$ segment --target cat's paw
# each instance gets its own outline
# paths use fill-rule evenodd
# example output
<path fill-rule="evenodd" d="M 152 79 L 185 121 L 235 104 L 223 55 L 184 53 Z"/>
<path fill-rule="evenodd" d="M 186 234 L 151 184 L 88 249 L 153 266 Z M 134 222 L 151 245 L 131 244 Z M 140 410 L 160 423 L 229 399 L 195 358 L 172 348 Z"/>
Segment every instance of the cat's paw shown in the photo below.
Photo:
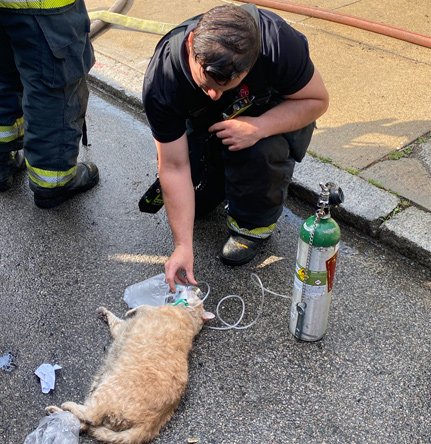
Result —
<path fill-rule="evenodd" d="M 96 311 L 96 313 L 99 318 L 100 319 L 107 323 L 108 322 L 107 317 L 109 312 L 105 307 L 101 306 Z"/>
<path fill-rule="evenodd" d="M 63 402 L 65 403 L 61 404 L 61 409 L 65 410 L 66 411 L 71 411 L 73 414 L 73 411 L 77 405 L 75 402 Z"/>
<path fill-rule="evenodd" d="M 53 405 L 49 406 L 48 405 L 45 409 L 45 413 L 48 414 L 58 413 L 64 411 L 61 408 Z"/>

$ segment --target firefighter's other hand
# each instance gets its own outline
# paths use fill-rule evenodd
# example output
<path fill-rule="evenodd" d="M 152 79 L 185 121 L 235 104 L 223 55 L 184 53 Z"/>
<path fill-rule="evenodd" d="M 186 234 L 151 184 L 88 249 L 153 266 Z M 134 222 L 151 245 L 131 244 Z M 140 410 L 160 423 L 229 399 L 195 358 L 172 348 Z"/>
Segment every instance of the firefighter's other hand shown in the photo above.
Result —
<path fill-rule="evenodd" d="M 236 151 L 247 148 L 254 145 L 262 138 L 259 134 L 259 129 L 256 125 L 256 117 L 241 116 L 236 118 L 219 122 L 216 123 L 209 128 L 209 132 L 214 134 L 221 139 L 222 143 L 228 146 L 229 151 Z"/>
<path fill-rule="evenodd" d="M 175 283 L 197 285 L 197 281 L 195 279 L 193 271 L 193 252 L 180 246 L 174 249 L 174 251 L 168 260 L 165 265 L 165 277 L 171 292 L 176 292 Z"/>

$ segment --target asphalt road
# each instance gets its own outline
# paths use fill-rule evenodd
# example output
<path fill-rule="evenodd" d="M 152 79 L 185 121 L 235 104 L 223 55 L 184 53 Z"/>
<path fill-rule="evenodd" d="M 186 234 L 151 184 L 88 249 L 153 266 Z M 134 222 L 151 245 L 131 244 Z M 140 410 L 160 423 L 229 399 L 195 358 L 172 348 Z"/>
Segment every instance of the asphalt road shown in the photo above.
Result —
<path fill-rule="evenodd" d="M 155 443 L 187 443 L 191 437 L 201 444 L 338 443 L 428 443 L 430 438 L 431 271 L 347 227 L 342 226 L 342 240 L 327 335 L 318 343 L 300 343 L 288 333 L 290 303 L 285 299 L 267 294 L 260 319 L 247 330 L 216 331 L 205 328 L 198 337 L 190 361 L 190 381 L 188 390 L 177 412 Z M 81 151 L 81 158 L 94 161 L 101 170 L 101 182 L 96 188 L 55 210 L 45 211 L 35 207 L 24 176 L 18 179 L 14 190 L 0 195 L 0 215 L 2 231 L 0 238 L 0 360 L 9 351 L 13 357 L 13 371 L 0 370 L 0 442 L 4 444 L 22 443 L 44 414 L 44 407 L 70 400 L 83 402 L 93 376 L 100 364 L 110 340 L 107 328 L 96 318 L 95 309 L 102 304 L 121 316 L 127 308 L 122 296 L 126 286 L 160 273 L 172 246 L 164 209 L 155 215 L 141 214 L 136 206 L 140 196 L 153 181 L 156 170 L 156 155 L 150 133 L 142 117 L 98 96 L 92 92 L 88 116 L 90 147 Z M 249 277 L 256 272 L 267 289 L 287 295 L 291 292 L 299 226 L 314 209 L 290 198 L 289 204 L 265 250 L 250 264 L 237 269 L 221 265 L 216 254 L 227 236 L 222 208 L 196 225 L 195 255 L 197 279 L 210 283 L 211 291 L 206 308 L 212 311 L 223 296 L 236 293 L 244 298 L 246 307 L 245 325 L 259 314 L 260 290 Z M 43 362 L 60 365 L 54 391 L 44 395 L 34 371 Z M 235 320 L 239 313 L 239 304 L 232 300 L 221 309 L 226 319 Z M 82 436 L 81 443 L 93 443 L 89 438 Z"/>

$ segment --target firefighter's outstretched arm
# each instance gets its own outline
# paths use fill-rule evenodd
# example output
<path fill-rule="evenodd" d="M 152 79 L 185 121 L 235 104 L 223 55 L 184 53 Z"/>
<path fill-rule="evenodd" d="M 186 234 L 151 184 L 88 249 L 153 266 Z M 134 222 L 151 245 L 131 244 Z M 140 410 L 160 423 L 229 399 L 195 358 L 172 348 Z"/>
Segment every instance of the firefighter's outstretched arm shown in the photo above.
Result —
<path fill-rule="evenodd" d="M 175 282 L 197 284 L 193 271 L 193 238 L 194 216 L 194 191 L 191 177 L 187 138 L 185 134 L 174 142 L 164 143 L 156 141 L 158 156 L 159 174 L 165 206 L 174 241 L 174 251 L 165 265 L 165 275 L 171 291 L 175 291 Z"/>

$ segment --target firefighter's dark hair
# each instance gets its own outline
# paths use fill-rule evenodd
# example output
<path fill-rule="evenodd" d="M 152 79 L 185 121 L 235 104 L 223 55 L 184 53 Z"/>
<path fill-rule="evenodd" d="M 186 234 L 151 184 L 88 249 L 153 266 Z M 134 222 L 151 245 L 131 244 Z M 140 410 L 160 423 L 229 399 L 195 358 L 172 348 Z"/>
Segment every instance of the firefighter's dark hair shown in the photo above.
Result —
<path fill-rule="evenodd" d="M 214 8 L 203 14 L 194 30 L 192 49 L 195 60 L 202 66 L 206 74 L 220 84 L 225 84 L 239 76 L 240 74 L 250 70 L 256 61 L 260 51 L 260 35 L 256 21 L 247 11 L 240 7 L 229 5 L 222 5 Z"/>

